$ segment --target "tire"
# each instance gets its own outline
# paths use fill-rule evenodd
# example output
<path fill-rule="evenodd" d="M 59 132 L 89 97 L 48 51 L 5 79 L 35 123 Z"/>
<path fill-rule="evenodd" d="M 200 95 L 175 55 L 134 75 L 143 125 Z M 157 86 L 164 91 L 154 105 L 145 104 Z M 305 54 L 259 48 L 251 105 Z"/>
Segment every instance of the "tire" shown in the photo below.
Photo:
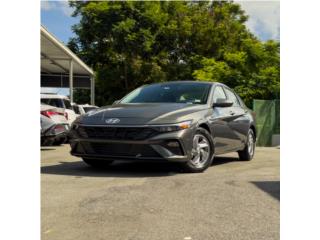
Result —
<path fill-rule="evenodd" d="M 254 156 L 256 139 L 255 140 L 255 135 L 252 129 L 250 128 L 248 132 L 247 138 L 247 142 L 244 149 L 240 151 L 238 151 L 239 159 L 242 161 L 248 161 L 252 160 Z"/>
<path fill-rule="evenodd" d="M 53 144 L 53 140 L 49 138 L 45 138 L 45 137 L 41 139 L 41 146 L 52 146 Z"/>
<path fill-rule="evenodd" d="M 52 145 L 54 146 L 58 146 L 65 143 L 66 142 L 66 138 L 62 138 L 55 140 Z"/>
<path fill-rule="evenodd" d="M 112 160 L 97 159 L 89 158 L 82 158 L 83 161 L 88 165 L 95 168 L 101 168 L 105 167 L 109 165 L 114 161 Z"/>
<path fill-rule="evenodd" d="M 186 162 L 181 164 L 185 172 L 194 173 L 199 173 L 205 171 L 211 164 L 213 159 L 214 151 L 212 138 L 209 132 L 206 130 L 202 128 L 198 128 L 195 133 L 193 139 L 193 143 L 192 155 L 190 159 Z M 200 147 L 199 143 L 203 145 Z"/>

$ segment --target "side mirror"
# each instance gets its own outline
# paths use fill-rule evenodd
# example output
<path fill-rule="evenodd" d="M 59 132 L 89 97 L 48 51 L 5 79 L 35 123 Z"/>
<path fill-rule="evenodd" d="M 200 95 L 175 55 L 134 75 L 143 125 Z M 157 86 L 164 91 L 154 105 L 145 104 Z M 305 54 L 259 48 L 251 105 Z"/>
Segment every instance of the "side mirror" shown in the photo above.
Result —
<path fill-rule="evenodd" d="M 213 103 L 213 107 L 229 107 L 233 105 L 233 102 L 223 98 L 218 98 L 216 102 L 217 103 Z"/>
<path fill-rule="evenodd" d="M 120 101 L 121 100 L 116 100 L 112 103 L 114 104 L 118 104 Z"/>

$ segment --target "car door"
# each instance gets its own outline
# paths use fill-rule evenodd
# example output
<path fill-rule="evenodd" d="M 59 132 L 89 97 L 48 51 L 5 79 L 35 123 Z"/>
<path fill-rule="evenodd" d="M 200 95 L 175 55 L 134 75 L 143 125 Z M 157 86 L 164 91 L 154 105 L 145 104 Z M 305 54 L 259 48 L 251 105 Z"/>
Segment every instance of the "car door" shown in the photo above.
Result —
<path fill-rule="evenodd" d="M 224 86 L 224 89 L 228 100 L 233 102 L 233 105 L 227 110 L 229 110 L 230 118 L 228 122 L 230 128 L 232 132 L 231 138 L 232 140 L 232 144 L 231 149 L 238 150 L 242 148 L 243 147 L 246 140 L 248 130 L 249 126 L 249 121 L 246 117 L 245 115 L 247 110 L 242 107 L 237 96 L 236 95 L 232 90 Z"/>
<path fill-rule="evenodd" d="M 215 154 L 220 154 L 225 153 L 229 151 L 235 146 L 234 140 L 234 135 L 233 131 L 230 127 L 231 125 L 229 122 L 233 119 L 230 113 L 233 107 L 213 107 L 208 118 L 215 145 Z M 213 104 L 217 102 L 217 99 L 227 99 L 227 95 L 226 95 L 222 86 L 219 85 L 214 88 L 213 94 L 213 98 L 212 102 Z"/>

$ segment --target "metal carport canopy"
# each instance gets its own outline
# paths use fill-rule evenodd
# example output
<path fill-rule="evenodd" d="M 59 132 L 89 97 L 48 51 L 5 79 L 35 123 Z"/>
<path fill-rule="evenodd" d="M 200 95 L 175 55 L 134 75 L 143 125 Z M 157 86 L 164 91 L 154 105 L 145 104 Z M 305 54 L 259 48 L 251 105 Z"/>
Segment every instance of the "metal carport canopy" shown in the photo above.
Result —
<path fill-rule="evenodd" d="M 46 27 L 41 26 L 41 87 L 69 87 L 70 91 L 70 99 L 73 103 L 73 88 L 84 88 L 91 89 L 91 104 L 94 105 L 94 74 L 93 70 L 89 67 L 75 54 L 66 46 L 61 42 L 45 28 Z"/>

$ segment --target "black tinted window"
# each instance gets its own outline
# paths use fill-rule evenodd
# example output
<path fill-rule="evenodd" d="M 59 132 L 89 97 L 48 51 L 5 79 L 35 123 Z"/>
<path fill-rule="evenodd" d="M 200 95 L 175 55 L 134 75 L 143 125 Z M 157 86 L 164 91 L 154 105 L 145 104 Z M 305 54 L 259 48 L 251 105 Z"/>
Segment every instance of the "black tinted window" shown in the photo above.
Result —
<path fill-rule="evenodd" d="M 64 99 L 63 102 L 64 100 L 65 108 L 72 110 L 72 108 L 71 104 L 69 100 Z"/>
<path fill-rule="evenodd" d="M 232 91 L 227 88 L 224 88 L 226 93 L 229 100 L 233 102 L 233 106 L 240 106 L 239 102 L 236 96 Z"/>
<path fill-rule="evenodd" d="M 83 107 L 84 110 L 87 114 L 87 112 L 92 110 L 97 108 L 95 107 Z"/>
<path fill-rule="evenodd" d="M 222 98 L 220 99 L 225 99 L 227 98 L 222 87 L 221 86 L 217 86 L 214 91 L 213 96 L 213 103 L 216 103 L 217 101 L 217 99 Z"/>
<path fill-rule="evenodd" d="M 80 114 L 79 107 L 80 106 L 75 105 L 71 106 L 73 107 L 73 109 L 76 114 Z"/>

